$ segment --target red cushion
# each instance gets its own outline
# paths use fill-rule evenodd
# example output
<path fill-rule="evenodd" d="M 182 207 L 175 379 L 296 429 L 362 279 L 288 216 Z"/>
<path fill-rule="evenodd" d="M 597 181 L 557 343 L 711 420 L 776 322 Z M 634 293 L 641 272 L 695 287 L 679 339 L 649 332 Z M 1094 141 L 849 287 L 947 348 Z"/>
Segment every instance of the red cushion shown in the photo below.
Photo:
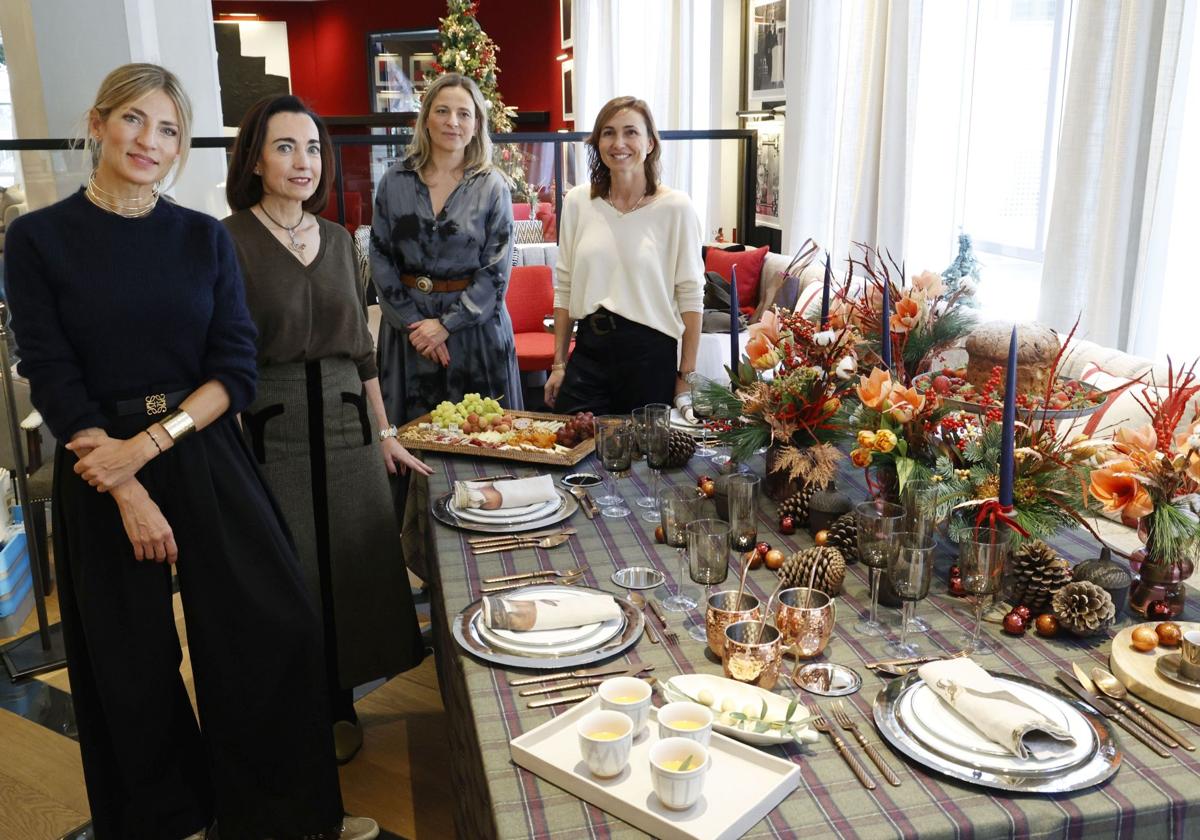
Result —
<path fill-rule="evenodd" d="M 531 218 L 531 205 L 526 202 L 513 202 L 512 204 L 514 221 L 527 220 Z"/>
<path fill-rule="evenodd" d="M 522 372 L 550 370 L 554 357 L 554 336 L 551 332 L 532 333 L 516 333 L 514 337 L 519 370 Z M 575 344 L 572 341 L 567 355 Z"/>
<path fill-rule="evenodd" d="M 545 332 L 543 319 L 553 314 L 553 276 L 550 266 L 517 266 L 512 269 L 506 293 L 506 305 L 513 323 L 514 333 L 538 333 Z"/>
<path fill-rule="evenodd" d="M 733 267 L 737 266 L 737 286 L 739 310 L 749 315 L 756 310 L 762 267 L 769 249 L 768 245 L 759 248 L 738 252 L 729 252 L 716 248 L 708 248 L 705 259 L 705 271 L 714 271 L 727 281 L 731 281 Z"/>

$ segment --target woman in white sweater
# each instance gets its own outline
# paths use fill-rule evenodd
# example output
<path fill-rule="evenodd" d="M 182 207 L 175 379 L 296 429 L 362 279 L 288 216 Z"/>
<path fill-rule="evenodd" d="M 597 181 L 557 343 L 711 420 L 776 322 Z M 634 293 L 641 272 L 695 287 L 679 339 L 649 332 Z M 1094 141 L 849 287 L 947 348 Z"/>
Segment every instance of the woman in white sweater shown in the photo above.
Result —
<path fill-rule="evenodd" d="M 688 196 L 659 183 L 660 139 L 647 103 L 633 97 L 618 97 L 600 110 L 589 138 L 590 182 L 570 190 L 563 203 L 554 301 L 555 359 L 545 390 L 546 403 L 562 413 L 620 414 L 650 403 L 671 403 L 675 395 L 689 390 L 686 378 L 694 369 L 701 328 L 703 302 L 702 227 Z M 581 321 L 571 359 L 567 355 L 574 321 Z"/>

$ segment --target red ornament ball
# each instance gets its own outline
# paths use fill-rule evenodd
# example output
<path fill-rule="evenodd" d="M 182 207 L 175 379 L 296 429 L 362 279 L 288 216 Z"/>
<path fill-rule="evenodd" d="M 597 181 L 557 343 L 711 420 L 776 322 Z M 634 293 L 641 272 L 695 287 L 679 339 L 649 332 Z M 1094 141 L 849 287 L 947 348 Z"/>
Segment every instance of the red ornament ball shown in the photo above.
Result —
<path fill-rule="evenodd" d="M 1038 635 L 1047 638 L 1052 638 L 1058 635 L 1059 627 L 1059 622 L 1055 615 L 1049 613 L 1045 613 L 1038 616 L 1035 624 L 1035 628 Z"/>
<path fill-rule="evenodd" d="M 1003 629 L 1006 634 L 1017 636 L 1023 636 L 1026 630 L 1026 619 L 1014 610 L 1006 615 L 1003 620 Z"/>
<path fill-rule="evenodd" d="M 955 564 L 949 568 L 948 577 L 961 577 L 961 570 L 959 565 Z"/>
<path fill-rule="evenodd" d="M 954 575 L 949 578 L 948 583 L 948 588 L 951 595 L 958 597 L 964 597 L 966 593 L 962 578 L 960 575 Z"/>
<path fill-rule="evenodd" d="M 765 558 L 766 554 L 771 550 L 771 546 L 768 542 L 762 541 L 757 544 L 756 548 L 757 552 Z"/>
<path fill-rule="evenodd" d="M 1012 610 L 1018 614 L 1027 622 L 1031 619 L 1031 611 L 1026 605 L 1019 605 Z"/>
<path fill-rule="evenodd" d="M 781 534 L 787 535 L 791 535 L 795 533 L 796 528 L 794 516 L 786 515 L 780 518 L 779 529 Z"/>
<path fill-rule="evenodd" d="M 1173 617 L 1171 606 L 1166 600 L 1157 600 L 1149 603 L 1146 609 L 1146 617 L 1152 619 L 1167 619 Z"/>

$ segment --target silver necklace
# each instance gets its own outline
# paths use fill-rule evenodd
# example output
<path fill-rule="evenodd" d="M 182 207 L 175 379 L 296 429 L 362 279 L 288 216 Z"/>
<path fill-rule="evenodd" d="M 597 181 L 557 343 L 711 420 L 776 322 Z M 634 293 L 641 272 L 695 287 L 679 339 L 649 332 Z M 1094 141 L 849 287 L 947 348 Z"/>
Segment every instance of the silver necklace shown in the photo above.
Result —
<path fill-rule="evenodd" d="M 606 196 L 606 200 L 610 205 L 620 216 L 624 216 L 634 212 L 645 202 L 647 195 L 643 194 L 633 206 L 627 210 L 620 210 L 610 196 Z"/>
<path fill-rule="evenodd" d="M 297 223 L 289 227 L 280 223 L 266 210 L 265 206 L 261 202 L 259 206 L 265 216 L 275 225 L 286 232 L 289 236 L 290 242 L 289 248 L 298 254 L 302 254 L 306 247 L 306 243 L 298 242 L 295 232 L 303 222 L 305 215 L 303 209 L 300 218 Z"/>

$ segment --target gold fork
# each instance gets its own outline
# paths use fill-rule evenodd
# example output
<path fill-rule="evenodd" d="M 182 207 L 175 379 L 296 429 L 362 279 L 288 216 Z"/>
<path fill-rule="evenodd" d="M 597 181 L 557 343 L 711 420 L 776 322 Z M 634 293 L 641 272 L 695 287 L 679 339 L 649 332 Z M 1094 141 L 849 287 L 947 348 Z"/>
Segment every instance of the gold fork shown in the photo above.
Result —
<path fill-rule="evenodd" d="M 576 568 L 565 570 L 548 569 L 501 576 L 490 577 L 482 579 L 482 584 L 497 584 L 534 578 L 553 577 L 561 578 L 574 577 L 584 573 L 587 569 L 586 564 Z"/>
<path fill-rule="evenodd" d="M 818 731 L 829 736 L 842 758 L 863 786 L 870 790 L 875 790 L 877 786 L 867 771 L 852 753 L 845 742 L 829 724 L 824 717 L 820 709 L 811 700 L 806 700 L 805 704 L 812 718 L 811 722 Z"/>
<path fill-rule="evenodd" d="M 834 719 L 843 729 L 853 734 L 862 749 L 872 761 L 885 779 L 893 786 L 900 786 L 901 780 L 870 743 L 859 729 L 857 724 L 850 716 L 844 703 L 839 699 L 834 702 L 832 708 Z"/>
<path fill-rule="evenodd" d="M 662 626 L 663 633 L 661 634 L 667 642 L 673 645 L 679 645 L 679 636 L 671 629 L 659 607 L 652 598 L 647 598 L 647 602 L 656 617 Z"/>

